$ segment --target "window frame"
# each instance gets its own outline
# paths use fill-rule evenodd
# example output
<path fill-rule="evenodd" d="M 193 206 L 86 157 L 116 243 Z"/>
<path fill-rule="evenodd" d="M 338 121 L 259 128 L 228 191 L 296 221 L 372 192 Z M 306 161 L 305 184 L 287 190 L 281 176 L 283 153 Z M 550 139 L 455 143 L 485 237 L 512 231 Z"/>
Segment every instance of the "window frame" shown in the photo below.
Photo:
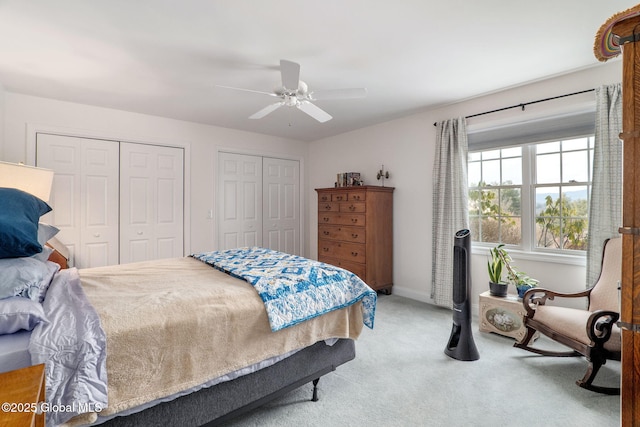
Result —
<path fill-rule="evenodd" d="M 580 182 L 576 184 L 559 182 L 562 186 L 583 185 L 587 186 L 588 190 L 587 202 L 590 202 L 590 192 L 592 188 L 593 168 L 594 132 L 587 132 L 559 138 L 545 139 L 523 143 L 489 148 L 485 147 L 469 148 L 468 154 L 517 147 L 522 147 L 522 174 L 521 197 L 521 245 L 505 244 L 509 251 L 519 259 L 577 265 L 586 265 L 586 250 L 546 248 L 536 246 L 536 226 L 535 219 L 537 215 L 535 207 L 536 188 L 544 186 L 553 186 L 557 184 L 536 184 L 536 145 L 558 141 L 568 141 L 581 138 L 591 138 L 592 143 L 588 144 L 587 152 L 590 169 L 587 183 Z M 472 241 L 472 252 L 478 254 L 489 254 L 489 250 L 499 243 Z M 471 190 L 472 186 L 467 186 Z"/>

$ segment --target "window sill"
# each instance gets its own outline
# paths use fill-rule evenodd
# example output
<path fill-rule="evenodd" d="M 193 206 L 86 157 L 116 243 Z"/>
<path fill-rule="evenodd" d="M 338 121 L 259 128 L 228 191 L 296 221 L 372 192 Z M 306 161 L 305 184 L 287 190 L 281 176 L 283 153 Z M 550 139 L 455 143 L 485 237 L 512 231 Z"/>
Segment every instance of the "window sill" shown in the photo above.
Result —
<path fill-rule="evenodd" d="M 545 263 L 553 263 L 571 265 L 586 266 L 586 253 L 584 252 L 579 255 L 572 255 L 556 252 L 545 252 L 539 251 L 535 252 L 531 252 L 507 248 L 509 255 L 515 260 L 524 260 Z M 489 251 L 493 246 L 472 245 L 472 255 L 480 255 L 489 256 Z"/>

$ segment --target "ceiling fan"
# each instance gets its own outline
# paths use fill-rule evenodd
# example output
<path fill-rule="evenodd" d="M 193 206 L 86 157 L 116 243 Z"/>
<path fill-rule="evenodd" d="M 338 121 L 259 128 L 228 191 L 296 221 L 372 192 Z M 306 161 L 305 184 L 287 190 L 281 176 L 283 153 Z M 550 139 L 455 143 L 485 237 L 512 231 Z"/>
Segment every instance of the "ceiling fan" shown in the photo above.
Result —
<path fill-rule="evenodd" d="M 250 116 L 249 119 L 260 119 L 264 117 L 282 106 L 295 107 L 322 123 L 332 119 L 332 116 L 311 102 L 311 101 L 333 99 L 347 99 L 364 98 L 367 92 L 365 88 L 335 89 L 331 90 L 309 91 L 306 83 L 299 79 L 300 71 L 300 64 L 286 60 L 280 60 L 280 66 L 282 86 L 277 88 L 272 92 L 268 92 L 225 86 L 217 86 L 223 88 L 258 93 L 280 98 L 280 101 L 269 105 Z"/>

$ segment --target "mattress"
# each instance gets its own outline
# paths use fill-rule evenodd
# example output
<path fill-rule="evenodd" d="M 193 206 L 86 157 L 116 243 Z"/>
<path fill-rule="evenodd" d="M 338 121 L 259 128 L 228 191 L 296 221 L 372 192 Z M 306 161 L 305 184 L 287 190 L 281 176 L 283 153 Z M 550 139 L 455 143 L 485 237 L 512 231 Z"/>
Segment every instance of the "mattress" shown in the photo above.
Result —
<path fill-rule="evenodd" d="M 21 331 L 12 334 L 0 335 L 0 373 L 27 367 L 32 365 L 31 358 L 28 347 L 31 331 Z"/>

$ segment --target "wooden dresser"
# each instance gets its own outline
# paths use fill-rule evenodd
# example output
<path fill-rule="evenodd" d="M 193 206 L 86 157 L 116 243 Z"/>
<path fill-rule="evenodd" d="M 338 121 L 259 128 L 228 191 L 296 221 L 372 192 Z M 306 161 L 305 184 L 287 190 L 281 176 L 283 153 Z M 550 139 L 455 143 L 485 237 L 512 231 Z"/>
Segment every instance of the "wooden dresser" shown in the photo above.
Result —
<path fill-rule="evenodd" d="M 364 186 L 315 189 L 318 194 L 318 260 L 350 270 L 367 283 L 373 289 L 391 295 L 393 283 L 393 233 L 392 228 L 393 196 L 394 187 Z"/>

